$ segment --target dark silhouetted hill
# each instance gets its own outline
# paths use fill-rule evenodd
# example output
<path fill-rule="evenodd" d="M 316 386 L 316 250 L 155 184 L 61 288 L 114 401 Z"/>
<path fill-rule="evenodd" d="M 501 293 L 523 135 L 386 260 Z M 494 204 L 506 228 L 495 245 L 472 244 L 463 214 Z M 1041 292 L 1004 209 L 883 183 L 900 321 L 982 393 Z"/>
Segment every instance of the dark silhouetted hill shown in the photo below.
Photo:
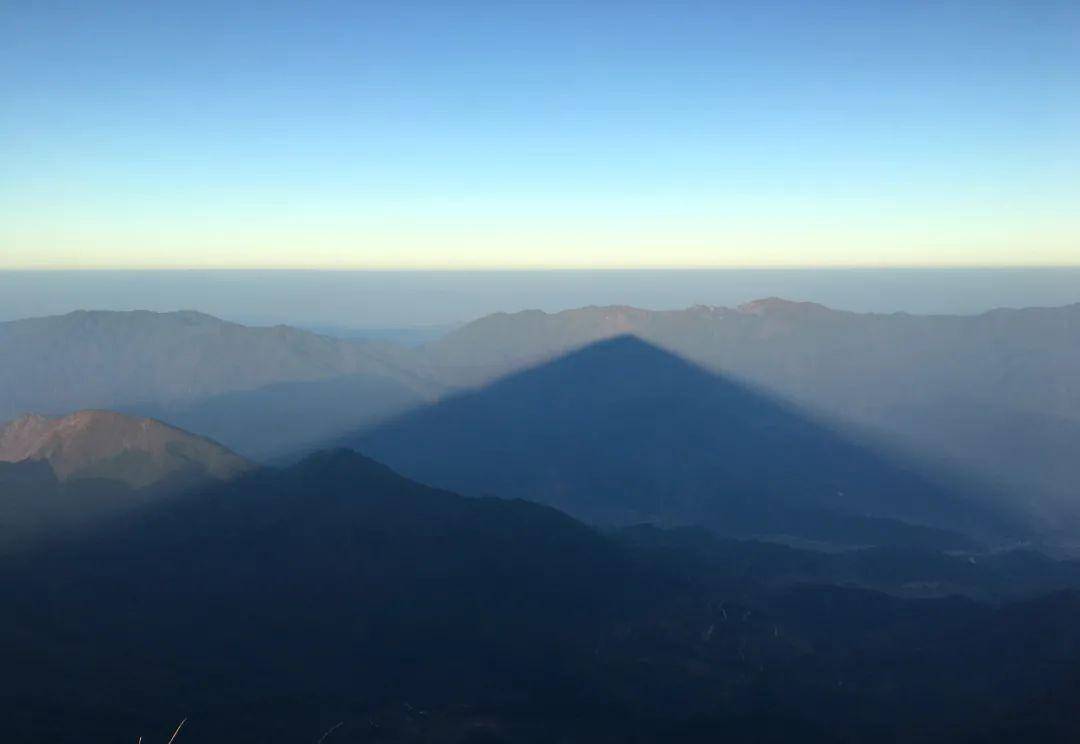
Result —
<path fill-rule="evenodd" d="M 377 706 L 388 700 L 516 703 L 574 683 L 568 659 L 577 658 L 648 590 L 663 591 L 656 581 L 638 585 L 638 570 L 605 537 L 551 508 L 519 501 L 468 499 L 405 480 L 382 465 L 347 451 L 321 452 L 284 471 L 267 470 L 134 513 L 108 527 L 49 549 L 10 558 L 0 572 L 5 594 L 25 597 L 6 617 L 23 641 L 6 645 L 7 700 L 26 703 L 25 730 L 76 732 L 96 721 L 99 741 L 184 708 L 227 728 L 202 728 L 205 741 L 225 740 L 226 732 L 259 742 L 270 729 L 236 730 L 251 700 L 261 713 L 277 698 L 303 709 L 314 728 L 319 707 Z M 30 719 L 49 710 L 65 711 L 53 720 Z"/>

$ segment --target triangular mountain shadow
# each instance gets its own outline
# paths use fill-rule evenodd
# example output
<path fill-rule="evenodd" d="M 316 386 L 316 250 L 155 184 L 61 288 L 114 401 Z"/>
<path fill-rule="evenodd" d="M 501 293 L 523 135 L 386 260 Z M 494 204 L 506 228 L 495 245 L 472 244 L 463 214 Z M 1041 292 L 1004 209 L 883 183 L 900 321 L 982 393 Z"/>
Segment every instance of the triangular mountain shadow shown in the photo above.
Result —
<path fill-rule="evenodd" d="M 408 413 L 369 432 L 359 433 L 343 441 L 417 480 L 467 494 L 518 497 L 553 505 L 575 516 L 602 524 L 644 522 L 703 525 L 733 535 L 774 533 L 847 544 L 949 541 L 945 535 L 893 521 L 986 534 L 1001 528 L 989 511 L 977 506 L 968 494 L 925 477 L 911 466 L 857 442 L 821 421 L 742 383 L 708 371 L 633 336 L 620 336 L 581 348 L 551 362 L 506 377 L 487 386 Z"/>

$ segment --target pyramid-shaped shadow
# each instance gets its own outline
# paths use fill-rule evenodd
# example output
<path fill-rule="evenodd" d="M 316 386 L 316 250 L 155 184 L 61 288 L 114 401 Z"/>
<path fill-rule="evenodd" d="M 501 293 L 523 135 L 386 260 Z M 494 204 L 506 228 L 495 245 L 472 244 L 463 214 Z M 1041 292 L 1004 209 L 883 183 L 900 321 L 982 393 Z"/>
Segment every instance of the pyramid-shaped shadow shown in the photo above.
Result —
<path fill-rule="evenodd" d="M 729 378 L 708 371 L 633 336 L 621 336 L 589 345 L 548 363 L 506 377 L 490 385 L 408 413 L 373 430 L 349 437 L 344 442 L 418 480 L 467 494 L 518 497 L 550 504 L 581 518 L 607 524 L 653 521 L 668 524 L 700 524 L 730 534 L 782 533 L 849 543 L 888 542 L 898 520 L 941 528 L 973 530 L 1001 526 L 965 494 L 925 476 L 911 466 L 866 445 L 786 403 Z"/>

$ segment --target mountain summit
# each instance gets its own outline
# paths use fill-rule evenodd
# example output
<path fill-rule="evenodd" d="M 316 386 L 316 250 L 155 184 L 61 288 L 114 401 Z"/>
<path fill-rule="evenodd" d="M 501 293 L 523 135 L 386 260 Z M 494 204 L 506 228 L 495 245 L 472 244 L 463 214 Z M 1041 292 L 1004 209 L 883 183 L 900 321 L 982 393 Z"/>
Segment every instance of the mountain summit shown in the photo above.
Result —
<path fill-rule="evenodd" d="M 0 461 L 17 462 L 28 460 L 47 461 L 58 479 L 64 481 L 87 478 L 108 478 L 139 488 L 176 478 L 226 480 L 251 468 L 248 462 L 217 443 L 152 419 L 136 418 L 109 411 L 87 410 L 56 418 L 28 414 L 0 429 Z"/>

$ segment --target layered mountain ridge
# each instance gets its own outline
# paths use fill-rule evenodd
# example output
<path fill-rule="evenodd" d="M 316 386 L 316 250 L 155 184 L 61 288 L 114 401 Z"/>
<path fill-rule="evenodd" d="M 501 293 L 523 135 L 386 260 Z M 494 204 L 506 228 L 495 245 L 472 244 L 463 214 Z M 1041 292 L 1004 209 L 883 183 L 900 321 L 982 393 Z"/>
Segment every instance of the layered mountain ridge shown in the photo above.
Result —
<path fill-rule="evenodd" d="M 351 432 L 365 432 L 466 389 L 477 388 L 603 339 L 630 334 L 693 363 L 791 403 L 840 428 L 865 432 L 867 440 L 965 480 L 980 480 L 1001 504 L 1022 506 L 1048 530 L 1060 532 L 1064 540 L 1080 525 L 1080 307 L 1004 309 L 971 316 L 854 313 L 770 297 L 734 308 L 705 306 L 657 311 L 622 306 L 592 307 L 548 313 L 537 310 L 490 315 L 417 348 L 331 338 L 289 328 L 249 328 L 196 313 L 81 313 L 0 324 L 0 420 L 31 411 L 48 414 L 103 407 L 154 418 L 210 437 L 249 458 L 273 462 L 338 441 Z"/>
<path fill-rule="evenodd" d="M 137 404 L 180 404 L 227 392 L 254 389 L 274 383 L 311 381 L 360 374 L 395 378 L 403 385 L 423 386 L 398 360 L 406 353 L 387 343 L 337 339 L 286 326 L 248 327 L 192 311 L 160 313 L 145 311 L 79 311 L 64 315 L 0 323 L 0 353 L 7 363 L 0 370 L 0 421 L 28 411 L 52 414 L 87 408 L 109 408 Z"/>

